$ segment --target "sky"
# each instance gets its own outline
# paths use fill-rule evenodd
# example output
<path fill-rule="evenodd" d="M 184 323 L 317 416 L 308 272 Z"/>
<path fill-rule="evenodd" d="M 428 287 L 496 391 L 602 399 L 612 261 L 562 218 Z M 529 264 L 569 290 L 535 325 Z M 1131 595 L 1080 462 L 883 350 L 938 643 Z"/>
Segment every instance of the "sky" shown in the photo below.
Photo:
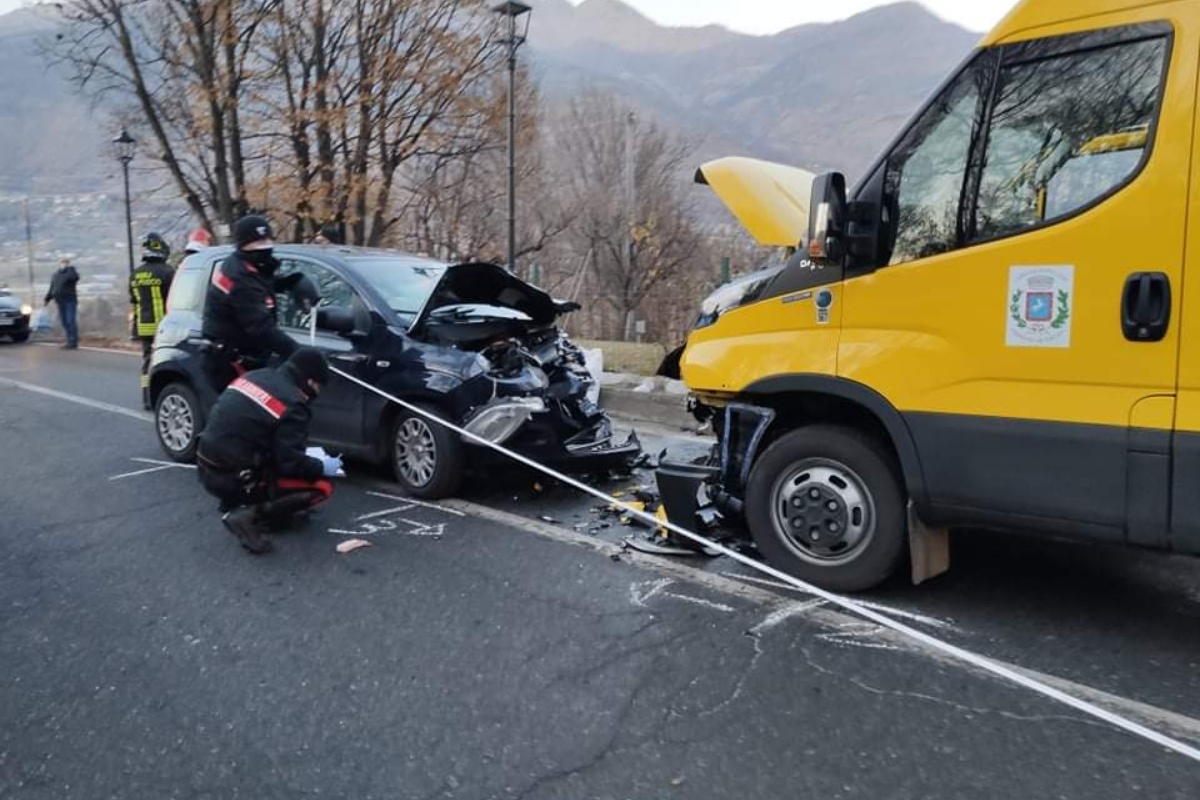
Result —
<path fill-rule="evenodd" d="M 871 7 L 885 4 L 885 0 L 766 0 L 625 0 L 629 4 L 659 23 L 671 25 L 701 25 L 717 23 L 738 31 L 757 34 L 773 33 L 805 22 L 828 21 L 844 18 Z M 940 16 L 975 31 L 984 32 L 997 22 L 1016 0 L 921 0 L 925 5 Z M 0 13 L 5 13 L 26 4 L 29 0 L 0 0 Z"/>

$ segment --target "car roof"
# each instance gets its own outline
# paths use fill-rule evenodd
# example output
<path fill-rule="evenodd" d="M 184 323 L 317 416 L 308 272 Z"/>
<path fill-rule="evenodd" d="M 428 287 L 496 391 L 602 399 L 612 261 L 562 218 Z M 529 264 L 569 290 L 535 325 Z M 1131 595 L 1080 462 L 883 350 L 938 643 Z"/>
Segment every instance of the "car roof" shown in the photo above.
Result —
<path fill-rule="evenodd" d="M 423 263 L 431 267 L 448 267 L 448 262 L 401 250 L 337 245 L 295 244 L 277 244 L 273 250 L 277 257 L 298 256 L 306 257 L 327 263 L 332 262 L 353 268 L 355 262 L 391 257 L 411 262 Z M 212 258 L 226 258 L 236 250 L 232 245 L 219 245 L 201 251 L 186 258 L 181 265 L 181 269 L 191 269 L 210 263 Z"/>

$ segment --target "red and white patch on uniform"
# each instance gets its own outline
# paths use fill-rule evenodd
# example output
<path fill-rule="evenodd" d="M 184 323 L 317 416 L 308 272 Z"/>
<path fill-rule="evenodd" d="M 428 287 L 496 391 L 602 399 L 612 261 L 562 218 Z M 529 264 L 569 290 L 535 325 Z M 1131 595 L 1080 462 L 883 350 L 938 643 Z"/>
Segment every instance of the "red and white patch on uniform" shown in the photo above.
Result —
<path fill-rule="evenodd" d="M 276 302 L 274 297 L 268 294 L 265 301 L 266 307 L 270 310 L 275 310 Z"/>
<path fill-rule="evenodd" d="M 234 284 L 233 280 L 224 274 L 219 265 L 212 273 L 211 284 L 220 291 L 227 295 L 231 294 Z"/>
<path fill-rule="evenodd" d="M 282 418 L 287 409 L 287 405 L 262 388 L 243 377 L 240 377 L 230 384 L 229 388 L 242 394 L 251 400 L 277 420 Z"/>

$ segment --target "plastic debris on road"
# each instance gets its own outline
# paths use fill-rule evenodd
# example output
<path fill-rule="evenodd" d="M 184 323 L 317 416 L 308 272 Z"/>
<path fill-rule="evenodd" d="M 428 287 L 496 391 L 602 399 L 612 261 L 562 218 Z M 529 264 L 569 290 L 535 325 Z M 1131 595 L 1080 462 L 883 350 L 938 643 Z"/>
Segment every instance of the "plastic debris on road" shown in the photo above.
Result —
<path fill-rule="evenodd" d="M 373 547 L 372 543 L 368 541 L 360 539 L 351 539 L 342 542 L 337 545 L 336 550 L 339 554 L 347 554 L 363 548 Z"/>

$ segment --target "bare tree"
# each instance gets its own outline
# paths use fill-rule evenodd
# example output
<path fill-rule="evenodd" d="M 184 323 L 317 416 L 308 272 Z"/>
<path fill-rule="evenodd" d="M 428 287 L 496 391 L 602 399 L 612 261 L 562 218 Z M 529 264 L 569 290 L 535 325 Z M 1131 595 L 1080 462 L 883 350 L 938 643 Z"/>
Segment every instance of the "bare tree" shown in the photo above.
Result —
<path fill-rule="evenodd" d="M 656 123 L 641 118 L 614 96 L 591 90 L 570 102 L 559 136 L 570 167 L 569 185 L 581 212 L 574 228 L 590 256 L 604 298 L 618 312 L 623 322 L 623 337 L 631 339 L 638 311 L 654 289 L 692 269 L 702 246 L 683 179 L 693 148 L 665 132 Z"/>
<path fill-rule="evenodd" d="M 45 47 L 58 62 L 66 65 L 78 89 L 94 98 L 114 101 L 150 140 L 149 154 L 167 173 L 197 219 L 209 227 L 215 222 L 230 223 L 247 209 L 247 159 L 240 108 L 250 76 L 255 36 L 261 24 L 283 0 L 67 0 L 59 4 L 63 22 L 54 40 Z"/>
<path fill-rule="evenodd" d="M 487 112 L 478 118 L 471 145 L 451 159 L 437 154 L 416 159 L 408 174 L 410 199 L 401 241 L 411 248 L 450 260 L 472 258 L 499 261 L 505 257 L 507 146 L 505 120 L 507 83 L 498 74 L 492 82 Z M 517 176 L 518 232 L 516 256 L 518 260 L 544 252 L 550 243 L 566 231 L 575 218 L 576 208 L 570 197 L 561 192 L 552 165 L 553 159 L 541 130 L 541 100 L 536 86 L 523 71 L 518 80 Z M 468 131 L 461 131 L 465 144 Z"/>

